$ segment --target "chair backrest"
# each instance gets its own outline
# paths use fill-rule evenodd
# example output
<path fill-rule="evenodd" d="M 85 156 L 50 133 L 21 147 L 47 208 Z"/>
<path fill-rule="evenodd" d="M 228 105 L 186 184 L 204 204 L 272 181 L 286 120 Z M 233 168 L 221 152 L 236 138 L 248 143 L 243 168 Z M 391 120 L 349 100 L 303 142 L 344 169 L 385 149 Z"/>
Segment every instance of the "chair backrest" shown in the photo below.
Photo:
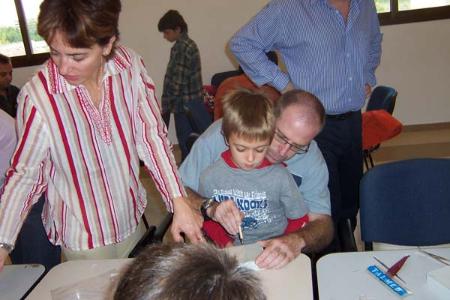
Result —
<path fill-rule="evenodd" d="M 224 80 L 230 77 L 237 76 L 243 74 L 243 72 L 240 68 L 239 70 L 235 70 L 222 72 L 214 74 L 211 79 L 211 84 L 216 90 Z"/>
<path fill-rule="evenodd" d="M 397 96 L 397 92 L 394 88 L 386 86 L 377 86 L 372 92 L 367 105 L 366 111 L 383 109 L 392 114 L 395 106 Z"/>
<path fill-rule="evenodd" d="M 407 246 L 426 246 L 450 243 L 450 159 L 433 159 L 413 159 L 383 164 L 375 167 L 366 172 L 361 181 L 360 188 L 360 206 L 361 236 L 366 245 L 366 250 L 371 250 L 371 242 L 377 242 Z"/>

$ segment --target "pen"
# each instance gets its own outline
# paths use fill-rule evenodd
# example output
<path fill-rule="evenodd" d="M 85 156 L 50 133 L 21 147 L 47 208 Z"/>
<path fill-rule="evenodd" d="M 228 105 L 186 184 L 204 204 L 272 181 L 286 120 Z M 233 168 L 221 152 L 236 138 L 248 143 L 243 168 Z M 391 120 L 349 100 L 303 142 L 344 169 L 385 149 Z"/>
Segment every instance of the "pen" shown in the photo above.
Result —
<path fill-rule="evenodd" d="M 401 277 L 396 274 L 393 274 L 389 272 L 389 268 L 390 269 L 388 266 L 375 256 L 372 257 L 379 263 L 387 270 L 386 274 L 390 276 L 394 276 L 396 277 L 404 283 L 406 284 L 406 283 Z"/>
<path fill-rule="evenodd" d="M 243 244 L 243 238 L 244 238 L 241 225 L 239 225 L 239 235 L 240 243 Z"/>

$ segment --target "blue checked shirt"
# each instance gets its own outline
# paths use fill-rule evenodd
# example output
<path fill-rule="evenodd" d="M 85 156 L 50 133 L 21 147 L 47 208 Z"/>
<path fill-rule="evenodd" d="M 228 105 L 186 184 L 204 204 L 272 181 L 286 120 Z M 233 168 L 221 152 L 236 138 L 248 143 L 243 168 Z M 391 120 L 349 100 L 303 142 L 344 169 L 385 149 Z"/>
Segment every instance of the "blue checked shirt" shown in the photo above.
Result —
<path fill-rule="evenodd" d="M 269 84 L 282 91 L 290 81 L 298 88 L 308 91 L 316 95 L 324 104 L 327 114 L 337 114 L 358 110 L 365 104 L 365 84 L 376 85 L 375 70 L 380 61 L 382 36 L 375 6 L 373 0 L 351 0 L 350 9 L 347 22 L 339 12 L 325 0 L 273 0 L 266 5 L 253 19 L 236 33 L 230 43 L 230 47 L 247 75 L 258 85 Z M 286 66 L 287 73 L 283 72 L 279 67 L 267 59 L 265 52 L 278 49 Z"/>

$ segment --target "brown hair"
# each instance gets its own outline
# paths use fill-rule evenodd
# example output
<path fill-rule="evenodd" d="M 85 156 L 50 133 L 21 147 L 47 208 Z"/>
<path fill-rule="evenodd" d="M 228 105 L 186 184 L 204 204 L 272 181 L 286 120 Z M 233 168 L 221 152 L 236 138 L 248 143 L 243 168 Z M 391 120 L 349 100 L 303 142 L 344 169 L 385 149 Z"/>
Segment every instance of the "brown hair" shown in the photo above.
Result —
<path fill-rule="evenodd" d="M 183 300 L 187 299 L 206 300 L 210 299 L 221 300 L 232 300 L 236 299 L 249 300 L 266 300 L 259 281 L 254 272 L 244 267 L 240 267 L 236 258 L 210 244 L 204 243 L 202 244 L 154 244 L 143 250 L 129 266 L 121 276 L 114 295 L 114 299 L 144 300 Z"/>
<path fill-rule="evenodd" d="M 39 34 L 45 39 L 47 43 L 51 42 L 56 32 L 61 31 L 67 39 L 67 43 L 72 47 L 77 48 L 89 48 L 96 44 L 103 46 L 107 45 L 111 38 L 115 36 L 118 38 L 119 34 L 118 26 L 119 16 L 121 9 L 121 4 L 120 0 L 79 0 L 75 1 L 63 0 L 44 0 L 40 6 L 37 29 Z M 110 56 L 114 53 L 112 50 Z"/>
<path fill-rule="evenodd" d="M 224 97 L 223 104 L 223 113 L 222 130 L 224 137 L 228 140 L 232 133 L 249 140 L 261 140 L 272 139 L 275 128 L 275 117 L 273 113 L 273 106 L 271 101 L 263 94 L 243 89 L 238 89 L 229 93 Z"/>
<path fill-rule="evenodd" d="M 158 23 L 158 30 L 161 32 L 168 29 L 174 30 L 178 27 L 180 28 L 180 32 L 183 33 L 187 33 L 188 31 L 188 26 L 181 14 L 176 10 L 169 10 L 162 16 Z"/>

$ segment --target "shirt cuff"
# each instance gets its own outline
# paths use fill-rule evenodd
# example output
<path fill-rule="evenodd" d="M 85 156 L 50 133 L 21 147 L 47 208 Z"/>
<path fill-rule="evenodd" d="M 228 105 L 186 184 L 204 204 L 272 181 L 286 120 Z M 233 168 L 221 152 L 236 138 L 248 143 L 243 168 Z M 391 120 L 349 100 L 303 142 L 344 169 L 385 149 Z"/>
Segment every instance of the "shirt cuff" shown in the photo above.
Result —
<path fill-rule="evenodd" d="M 277 76 L 276 76 L 271 84 L 274 87 L 279 91 L 281 92 L 285 89 L 288 84 L 290 80 L 289 76 L 285 73 L 281 72 L 279 72 Z"/>

